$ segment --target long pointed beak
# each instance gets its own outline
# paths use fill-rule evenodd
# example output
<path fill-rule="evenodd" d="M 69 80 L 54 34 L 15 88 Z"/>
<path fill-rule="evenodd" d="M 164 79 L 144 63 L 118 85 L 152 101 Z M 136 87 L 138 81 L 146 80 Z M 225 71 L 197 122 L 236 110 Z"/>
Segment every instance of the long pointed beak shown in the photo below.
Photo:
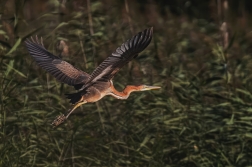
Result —
<path fill-rule="evenodd" d="M 145 86 L 144 90 L 151 90 L 160 89 L 162 87 L 156 86 Z"/>

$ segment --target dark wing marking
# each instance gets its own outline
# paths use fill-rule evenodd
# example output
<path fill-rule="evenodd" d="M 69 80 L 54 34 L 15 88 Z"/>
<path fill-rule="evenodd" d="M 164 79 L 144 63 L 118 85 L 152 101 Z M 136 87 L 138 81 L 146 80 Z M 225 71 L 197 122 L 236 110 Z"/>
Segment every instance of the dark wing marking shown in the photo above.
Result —
<path fill-rule="evenodd" d="M 113 78 L 114 75 L 126 64 L 134 58 L 142 51 L 148 46 L 151 41 L 153 32 L 153 28 L 152 27 L 150 28 L 145 30 L 132 37 L 132 38 L 128 40 L 119 47 L 116 50 L 116 51 L 112 53 L 112 55 L 105 59 L 93 72 L 90 76 L 87 82 L 82 89 L 83 89 L 87 87 L 93 83 L 99 80 L 100 81 L 107 81 Z"/>
<path fill-rule="evenodd" d="M 40 43 L 37 37 L 36 38 L 36 42 L 32 37 L 30 41 L 28 38 L 25 42 L 27 48 L 31 56 L 34 58 L 38 65 L 44 69 L 58 80 L 69 85 L 73 86 L 77 89 L 80 89 L 85 82 L 86 82 L 89 77 L 89 74 L 77 69 L 70 64 L 56 56 L 55 56 L 44 48 L 42 37 Z"/>

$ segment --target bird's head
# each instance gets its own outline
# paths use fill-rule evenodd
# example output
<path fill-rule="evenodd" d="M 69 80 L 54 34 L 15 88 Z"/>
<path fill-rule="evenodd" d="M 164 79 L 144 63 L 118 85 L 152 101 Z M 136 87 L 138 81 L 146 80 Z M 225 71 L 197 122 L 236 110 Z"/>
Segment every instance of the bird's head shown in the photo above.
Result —
<path fill-rule="evenodd" d="M 139 86 L 139 91 L 143 91 L 152 90 L 159 89 L 162 87 L 156 86 L 150 86 L 146 85 L 143 85 Z"/>

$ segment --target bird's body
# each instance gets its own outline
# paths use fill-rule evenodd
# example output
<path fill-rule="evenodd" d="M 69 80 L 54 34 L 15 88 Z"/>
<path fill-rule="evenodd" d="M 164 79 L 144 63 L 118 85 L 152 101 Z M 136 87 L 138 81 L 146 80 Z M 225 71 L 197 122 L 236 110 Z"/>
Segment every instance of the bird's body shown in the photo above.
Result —
<path fill-rule="evenodd" d="M 42 38 L 40 42 L 36 37 L 36 41 L 31 38 L 33 40 L 26 40 L 25 42 L 28 50 L 39 66 L 40 66 L 52 75 L 58 80 L 69 85 L 74 86 L 75 90 L 80 90 L 76 93 L 70 94 L 66 94 L 70 101 L 74 106 L 66 113 L 58 117 L 54 120 L 52 124 L 56 126 L 60 124 L 79 106 L 85 103 L 90 103 L 95 102 L 107 95 L 110 95 L 118 99 L 127 99 L 131 92 L 138 91 L 142 91 L 154 89 L 158 89 L 161 87 L 154 86 L 138 85 L 140 86 L 127 85 L 123 91 L 119 92 L 114 88 L 113 84 L 112 79 L 117 72 L 126 64 L 134 58 L 143 50 L 148 46 L 152 38 L 152 28 L 140 32 L 117 48 L 115 52 L 101 63 L 90 75 L 82 71 L 77 69 L 70 64 L 60 59 L 59 57 L 55 56 L 45 49 L 43 43 Z"/>

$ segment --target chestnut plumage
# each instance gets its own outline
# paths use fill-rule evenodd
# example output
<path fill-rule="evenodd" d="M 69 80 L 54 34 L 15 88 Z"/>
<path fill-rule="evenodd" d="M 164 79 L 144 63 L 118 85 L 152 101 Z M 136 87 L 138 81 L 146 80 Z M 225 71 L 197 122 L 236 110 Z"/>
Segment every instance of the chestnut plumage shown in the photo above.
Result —
<path fill-rule="evenodd" d="M 111 95 L 118 99 L 127 99 L 130 93 L 136 91 L 142 91 L 156 89 L 161 88 L 157 86 L 150 86 L 142 85 L 138 86 L 130 85 L 126 86 L 122 92 L 119 92 L 114 88 L 112 80 L 115 74 L 125 65 L 134 58 L 142 51 L 148 46 L 151 41 L 153 32 L 153 28 L 152 27 L 137 34 L 130 39 L 125 42 L 119 47 L 96 68 L 90 75 L 76 68 L 70 64 L 58 57 L 54 55 L 44 48 L 42 37 L 40 41 L 36 36 L 35 40 L 32 38 L 25 41 L 26 46 L 31 56 L 33 57 L 37 64 L 53 76 L 59 81 L 75 87 L 75 89 L 80 90 L 76 93 L 70 94 L 66 94 L 70 101 L 74 106 L 64 114 L 59 116 L 53 121 L 52 125 L 57 126 L 66 120 L 71 113 L 79 106 L 85 103 L 95 102 L 107 95 Z"/>

